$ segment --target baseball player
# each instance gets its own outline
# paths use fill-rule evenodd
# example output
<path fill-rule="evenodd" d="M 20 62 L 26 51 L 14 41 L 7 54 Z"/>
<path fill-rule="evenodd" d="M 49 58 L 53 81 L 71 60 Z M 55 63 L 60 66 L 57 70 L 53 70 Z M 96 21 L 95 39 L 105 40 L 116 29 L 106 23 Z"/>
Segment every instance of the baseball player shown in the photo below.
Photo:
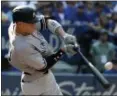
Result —
<path fill-rule="evenodd" d="M 76 53 L 73 49 L 76 44 L 76 38 L 73 36 L 69 34 L 65 33 L 62 27 L 57 21 L 47 18 L 42 15 L 43 16 L 36 16 L 35 9 L 25 5 L 26 6 L 18 6 L 12 10 L 13 13 L 12 18 L 13 16 L 13 21 L 10 25 L 8 30 L 9 32 L 10 46 L 10 50 L 9 52 L 10 56 L 9 61 L 13 66 L 21 71 L 22 71 L 21 83 L 21 87 L 23 95 L 62 95 L 62 94 L 53 74 L 50 69 L 60 58 L 65 52 L 72 53 L 70 54 L 74 54 Z M 53 51 L 45 39 L 39 31 L 43 30 L 47 29 L 48 29 L 53 33 L 62 37 L 63 42 L 64 40 L 65 46 L 63 49 L 58 50 L 58 52 L 53 52 Z"/>

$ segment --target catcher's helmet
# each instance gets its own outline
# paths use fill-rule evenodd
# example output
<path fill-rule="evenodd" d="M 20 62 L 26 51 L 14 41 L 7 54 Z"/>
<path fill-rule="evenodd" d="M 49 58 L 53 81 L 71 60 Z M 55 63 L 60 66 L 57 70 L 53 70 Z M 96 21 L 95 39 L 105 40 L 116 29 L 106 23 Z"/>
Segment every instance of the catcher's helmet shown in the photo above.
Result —
<path fill-rule="evenodd" d="M 12 13 L 13 21 L 14 22 L 18 22 L 19 21 L 27 23 L 34 23 L 38 22 L 38 19 L 36 15 L 36 10 L 33 8 L 29 6 L 24 5 L 22 6 L 18 6 L 14 8 L 12 12 L 13 14 Z"/>

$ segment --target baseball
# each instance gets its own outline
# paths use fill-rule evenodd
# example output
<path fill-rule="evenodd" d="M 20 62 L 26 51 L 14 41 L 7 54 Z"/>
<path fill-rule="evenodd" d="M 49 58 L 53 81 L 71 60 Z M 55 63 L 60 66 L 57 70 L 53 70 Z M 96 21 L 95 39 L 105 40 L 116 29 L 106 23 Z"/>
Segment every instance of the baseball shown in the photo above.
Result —
<path fill-rule="evenodd" d="M 104 67 L 105 67 L 106 70 L 111 70 L 113 66 L 112 62 L 107 62 Z"/>

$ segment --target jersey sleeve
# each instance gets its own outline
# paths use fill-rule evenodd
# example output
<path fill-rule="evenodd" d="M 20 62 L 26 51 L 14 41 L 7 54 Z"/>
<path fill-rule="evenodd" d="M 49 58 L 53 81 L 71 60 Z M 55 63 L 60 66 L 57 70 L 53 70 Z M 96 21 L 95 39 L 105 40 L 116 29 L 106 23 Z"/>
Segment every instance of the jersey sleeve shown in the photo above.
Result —
<path fill-rule="evenodd" d="M 38 31 L 42 31 L 48 29 L 49 29 L 49 31 L 55 34 L 56 33 L 56 29 L 62 26 L 61 25 L 60 23 L 59 23 L 55 20 L 51 19 L 48 17 L 44 17 L 44 15 L 41 15 L 37 18 L 39 18 L 39 22 L 37 24 L 36 22 L 37 29 Z"/>
<path fill-rule="evenodd" d="M 32 47 L 30 46 L 26 47 L 21 48 L 23 49 L 18 50 L 18 55 L 20 60 L 22 60 L 22 62 L 30 67 L 35 68 L 33 69 L 39 70 L 45 68 L 46 66 L 47 65 L 45 60 L 39 52 Z"/>
<path fill-rule="evenodd" d="M 39 17 L 38 15 L 39 22 L 36 23 L 36 27 L 38 31 L 42 31 L 47 29 L 46 17 L 45 19 L 44 15 L 40 15 Z"/>

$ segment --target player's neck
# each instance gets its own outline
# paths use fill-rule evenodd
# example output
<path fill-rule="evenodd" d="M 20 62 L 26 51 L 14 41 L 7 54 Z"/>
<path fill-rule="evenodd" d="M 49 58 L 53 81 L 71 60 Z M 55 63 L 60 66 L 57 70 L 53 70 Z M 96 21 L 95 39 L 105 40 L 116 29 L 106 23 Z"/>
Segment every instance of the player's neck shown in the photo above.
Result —
<path fill-rule="evenodd" d="M 23 32 L 21 31 L 16 29 L 16 35 L 21 35 L 26 36 L 31 34 L 27 32 Z"/>
<path fill-rule="evenodd" d="M 33 30 L 33 29 L 29 31 L 30 30 L 24 31 L 25 30 L 20 30 L 20 29 L 16 27 L 16 35 L 21 35 L 26 36 L 31 34 L 36 30 Z"/>

